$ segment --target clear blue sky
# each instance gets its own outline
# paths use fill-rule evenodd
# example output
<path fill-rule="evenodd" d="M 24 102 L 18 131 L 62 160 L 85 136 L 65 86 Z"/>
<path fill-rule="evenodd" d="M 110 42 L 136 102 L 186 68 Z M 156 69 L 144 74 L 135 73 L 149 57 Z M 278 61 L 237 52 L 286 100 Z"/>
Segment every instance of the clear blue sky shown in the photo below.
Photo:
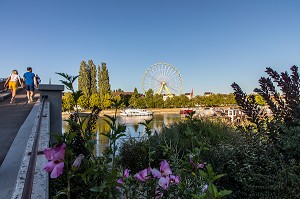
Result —
<path fill-rule="evenodd" d="M 54 72 L 62 72 L 77 76 L 81 61 L 92 59 L 97 66 L 102 62 L 106 62 L 109 71 L 111 88 L 116 89 L 120 88 L 126 91 L 133 91 L 135 86 L 142 93 L 141 83 L 145 71 L 153 64 L 159 62 L 165 62 L 174 65 L 181 73 L 183 80 L 183 92 L 190 92 L 193 88 L 196 95 L 201 95 L 206 91 L 217 93 L 229 93 L 233 91 L 230 85 L 235 81 L 240 85 L 245 92 L 251 92 L 258 84 L 258 79 L 262 76 L 266 76 L 264 71 L 266 67 L 271 67 L 279 72 L 288 71 L 292 65 L 300 65 L 300 0 L 292 0 L 187 0 L 85 0 L 38 0 L 32 1 L 0 0 L 0 77 L 5 77 L 9 75 L 12 69 L 17 69 L 22 75 L 25 71 L 27 66 L 33 67 L 33 72 L 39 75 L 44 83 L 48 83 L 51 77 L 52 84 L 59 84 L 59 76 Z"/>

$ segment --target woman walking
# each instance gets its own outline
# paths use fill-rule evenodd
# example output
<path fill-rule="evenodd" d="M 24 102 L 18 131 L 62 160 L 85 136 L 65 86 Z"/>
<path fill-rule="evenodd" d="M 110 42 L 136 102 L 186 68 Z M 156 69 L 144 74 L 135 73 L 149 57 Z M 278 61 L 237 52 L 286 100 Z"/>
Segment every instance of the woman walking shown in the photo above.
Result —
<path fill-rule="evenodd" d="M 18 87 L 18 82 L 23 88 L 23 84 L 19 75 L 18 76 L 18 72 L 17 70 L 13 70 L 11 74 L 7 79 L 4 85 L 6 88 L 8 84 L 8 88 L 12 91 L 11 92 L 12 97 L 10 103 L 14 103 L 15 102 L 15 98 Z"/>

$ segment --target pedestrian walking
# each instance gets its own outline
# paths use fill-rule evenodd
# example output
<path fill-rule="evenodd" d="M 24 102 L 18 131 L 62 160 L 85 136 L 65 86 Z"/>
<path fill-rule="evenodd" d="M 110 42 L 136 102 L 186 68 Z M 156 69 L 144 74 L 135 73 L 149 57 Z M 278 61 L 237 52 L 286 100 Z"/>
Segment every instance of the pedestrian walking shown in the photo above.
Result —
<path fill-rule="evenodd" d="M 36 82 L 37 88 L 38 90 L 39 85 L 41 82 L 41 80 L 39 76 L 38 75 L 37 73 L 35 76 L 36 78 Z"/>
<path fill-rule="evenodd" d="M 23 75 L 25 87 L 26 93 L 27 93 L 28 103 L 32 103 L 33 101 L 33 97 L 36 84 L 37 86 L 36 82 L 36 78 L 35 75 L 32 71 L 32 68 L 31 67 L 27 67 L 27 72 Z"/>
<path fill-rule="evenodd" d="M 17 70 L 13 70 L 11 74 L 7 79 L 4 85 L 6 88 L 8 84 L 8 87 L 11 91 L 11 97 L 12 95 L 10 103 L 14 103 L 15 101 L 15 99 L 18 87 L 18 82 L 22 88 L 23 86 L 23 84 L 21 78 L 18 74 L 18 71 Z"/>

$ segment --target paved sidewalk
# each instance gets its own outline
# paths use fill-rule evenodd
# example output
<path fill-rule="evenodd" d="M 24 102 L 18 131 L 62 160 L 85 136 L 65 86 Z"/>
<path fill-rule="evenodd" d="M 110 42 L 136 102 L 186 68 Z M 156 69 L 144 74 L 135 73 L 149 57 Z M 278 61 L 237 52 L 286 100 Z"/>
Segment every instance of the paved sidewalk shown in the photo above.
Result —
<path fill-rule="evenodd" d="M 15 137 L 34 105 L 34 103 L 32 103 L 28 104 L 27 102 L 26 91 L 22 89 L 17 93 L 16 98 L 16 103 L 14 103 L 10 104 L 10 98 L 6 92 L 6 97 L 3 92 L 1 95 L 4 96 L 4 100 L 0 102 L 0 167 Z M 38 95 L 36 95 L 34 101 L 37 101 L 38 97 Z"/>

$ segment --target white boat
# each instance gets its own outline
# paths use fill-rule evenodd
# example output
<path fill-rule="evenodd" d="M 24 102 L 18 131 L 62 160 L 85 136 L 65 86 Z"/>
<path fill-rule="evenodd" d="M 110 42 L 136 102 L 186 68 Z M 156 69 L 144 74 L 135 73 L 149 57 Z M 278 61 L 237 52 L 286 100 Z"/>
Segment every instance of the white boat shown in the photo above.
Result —
<path fill-rule="evenodd" d="M 145 109 L 124 109 L 126 110 L 121 110 L 120 113 L 121 116 L 146 116 L 153 115 L 153 112 Z"/>

